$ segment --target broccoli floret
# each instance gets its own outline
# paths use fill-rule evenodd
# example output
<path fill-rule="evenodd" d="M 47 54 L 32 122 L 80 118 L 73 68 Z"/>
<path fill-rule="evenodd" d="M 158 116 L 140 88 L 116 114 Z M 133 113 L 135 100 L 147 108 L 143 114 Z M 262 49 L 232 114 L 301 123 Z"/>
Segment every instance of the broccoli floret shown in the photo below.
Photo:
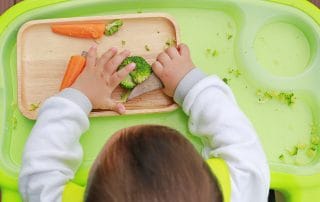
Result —
<path fill-rule="evenodd" d="M 129 75 L 123 80 L 122 80 L 120 84 L 121 86 L 122 87 L 126 89 L 133 89 L 136 85 L 133 81 L 130 75 Z"/>
<path fill-rule="evenodd" d="M 136 65 L 135 70 L 130 73 L 130 76 L 132 80 L 135 84 L 139 84 L 146 80 L 151 74 L 152 73 L 152 69 L 150 65 L 147 63 L 145 59 L 139 56 L 130 56 L 132 57 L 127 57 L 121 64 L 118 69 L 120 69 L 131 63 L 135 63 Z M 122 86 L 124 86 L 122 83 L 121 81 Z"/>
<path fill-rule="evenodd" d="M 105 31 L 105 35 L 110 36 L 114 34 L 119 31 L 120 27 L 123 25 L 123 21 L 119 19 L 112 22 L 113 23 L 108 24 Z"/>

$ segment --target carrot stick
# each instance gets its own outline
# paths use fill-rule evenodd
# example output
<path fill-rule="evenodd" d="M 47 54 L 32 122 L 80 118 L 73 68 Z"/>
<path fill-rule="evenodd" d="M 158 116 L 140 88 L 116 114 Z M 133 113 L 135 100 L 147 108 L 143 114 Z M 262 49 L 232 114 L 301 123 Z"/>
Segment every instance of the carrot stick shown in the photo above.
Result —
<path fill-rule="evenodd" d="M 82 55 L 76 55 L 71 57 L 68 64 L 65 74 L 60 87 L 60 91 L 71 86 L 72 85 L 83 70 L 85 66 L 87 52 L 83 51 Z"/>
<path fill-rule="evenodd" d="M 73 37 L 86 38 L 90 38 L 97 39 L 103 36 L 106 28 L 106 25 L 103 23 L 88 23 L 86 24 L 55 24 L 51 25 L 51 27 L 52 31 L 58 34 L 65 35 Z"/>

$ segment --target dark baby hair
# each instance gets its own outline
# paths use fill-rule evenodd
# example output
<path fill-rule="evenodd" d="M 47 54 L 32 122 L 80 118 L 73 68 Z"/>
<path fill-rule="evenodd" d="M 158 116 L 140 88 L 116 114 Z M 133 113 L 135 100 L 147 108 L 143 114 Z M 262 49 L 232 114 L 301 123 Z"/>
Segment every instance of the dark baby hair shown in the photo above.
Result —
<path fill-rule="evenodd" d="M 119 132 L 119 137 L 109 148 L 105 147 L 101 152 L 97 166 L 92 171 L 86 193 L 85 202 L 222 202 L 222 194 L 215 177 L 211 172 L 207 164 L 198 153 L 190 142 L 177 131 L 167 127 L 155 125 L 143 125 L 124 129 Z"/>

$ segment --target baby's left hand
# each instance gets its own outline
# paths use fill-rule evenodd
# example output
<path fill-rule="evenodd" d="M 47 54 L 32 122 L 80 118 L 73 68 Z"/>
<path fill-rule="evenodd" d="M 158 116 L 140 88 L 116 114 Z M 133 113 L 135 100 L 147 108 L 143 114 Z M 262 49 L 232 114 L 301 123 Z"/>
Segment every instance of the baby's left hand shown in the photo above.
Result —
<path fill-rule="evenodd" d="M 117 72 L 117 67 L 121 64 L 124 59 L 130 55 L 130 51 L 126 50 L 118 54 L 116 48 L 112 48 L 105 52 L 101 57 L 97 59 L 97 51 L 96 47 L 91 47 L 89 51 L 87 56 L 86 65 L 83 71 L 71 87 L 80 91 L 86 95 L 96 109 L 109 109 L 117 112 L 121 114 L 125 114 L 125 108 L 123 104 L 117 102 L 111 98 L 111 95 L 114 90 L 119 84 L 130 72 L 134 70 L 136 64 L 132 63 Z"/>

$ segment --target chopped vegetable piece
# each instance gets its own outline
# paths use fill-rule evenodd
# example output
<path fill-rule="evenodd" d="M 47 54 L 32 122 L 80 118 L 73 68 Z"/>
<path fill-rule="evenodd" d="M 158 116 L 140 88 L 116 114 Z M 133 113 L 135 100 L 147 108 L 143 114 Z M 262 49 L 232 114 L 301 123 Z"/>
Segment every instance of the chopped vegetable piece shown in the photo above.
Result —
<path fill-rule="evenodd" d="M 168 39 L 165 44 L 166 46 L 166 48 L 171 47 L 176 45 L 176 40 L 174 39 Z"/>
<path fill-rule="evenodd" d="M 125 79 L 121 81 L 120 86 L 125 89 L 129 89 L 127 90 L 133 89 L 136 85 L 136 83 L 134 83 L 131 76 L 129 74 Z"/>
<path fill-rule="evenodd" d="M 229 40 L 234 36 L 232 34 L 228 33 L 227 34 L 227 39 Z"/>
<path fill-rule="evenodd" d="M 87 52 L 83 51 L 82 55 L 76 55 L 71 57 L 68 64 L 65 74 L 60 87 L 60 91 L 71 86 L 80 74 L 84 68 L 85 67 L 86 59 Z"/>
<path fill-rule="evenodd" d="M 206 54 L 209 56 L 213 56 L 214 57 L 218 55 L 218 51 L 217 50 L 213 50 L 209 48 L 206 49 Z"/>
<path fill-rule="evenodd" d="M 127 101 L 129 96 L 131 92 L 131 90 L 125 90 L 121 95 L 121 99 L 120 97 L 121 101 L 122 102 L 126 102 Z"/>
<path fill-rule="evenodd" d="M 284 155 L 282 154 L 278 157 L 280 159 L 278 160 L 284 161 Z"/>
<path fill-rule="evenodd" d="M 119 19 L 118 20 L 114 20 L 112 23 L 108 24 L 106 28 L 105 29 L 105 35 L 110 36 L 114 34 L 119 31 L 119 30 L 123 24 L 123 21 Z"/>
<path fill-rule="evenodd" d="M 228 73 L 231 74 L 232 74 L 236 77 L 238 77 L 242 74 L 240 70 L 238 69 L 229 69 Z"/>
<path fill-rule="evenodd" d="M 150 76 L 152 72 L 152 69 L 145 59 L 139 56 L 130 56 L 125 59 L 118 68 L 118 70 L 122 68 L 131 63 L 135 63 L 137 65 L 136 66 L 135 70 L 131 72 L 127 78 L 120 83 L 123 88 L 130 89 L 134 88 L 136 84 L 140 84 Z"/>
<path fill-rule="evenodd" d="M 258 97 L 260 103 L 264 102 L 271 99 L 275 98 L 281 102 L 288 105 L 289 106 L 293 104 L 296 98 L 293 93 L 279 92 L 281 93 L 274 91 L 269 91 L 261 92 L 263 91 L 259 89 L 256 94 Z"/>
<path fill-rule="evenodd" d="M 288 150 L 290 149 L 287 150 L 289 155 L 293 156 L 297 155 L 298 151 L 298 149 L 295 145 L 293 148 L 294 149 Z"/>
<path fill-rule="evenodd" d="M 33 103 L 31 104 L 29 110 L 30 111 L 34 111 L 38 109 L 41 103 L 40 101 L 39 103 L 35 103 L 37 104 Z"/>
<path fill-rule="evenodd" d="M 307 145 L 305 144 L 301 143 L 296 146 L 299 150 L 303 150 L 306 149 Z"/>
<path fill-rule="evenodd" d="M 316 155 L 317 149 L 313 148 L 309 148 L 308 150 L 307 148 L 306 155 L 310 158 L 312 158 Z"/>
<path fill-rule="evenodd" d="M 218 51 L 216 50 L 215 49 L 212 53 L 212 55 L 213 57 L 218 55 Z"/>
<path fill-rule="evenodd" d="M 150 51 L 150 47 L 149 49 L 148 45 L 145 45 L 145 49 L 146 51 Z"/>
<path fill-rule="evenodd" d="M 270 92 L 265 92 L 264 95 L 264 97 L 268 99 L 272 99 L 273 98 L 272 94 L 268 93 Z"/>
<path fill-rule="evenodd" d="M 297 98 L 294 97 L 294 93 L 286 93 L 282 92 L 278 95 L 278 99 L 283 102 L 287 104 L 289 106 L 293 104 L 295 99 Z"/>
<path fill-rule="evenodd" d="M 221 79 L 228 85 L 230 80 L 231 79 L 225 78 Z"/>
<path fill-rule="evenodd" d="M 126 41 L 122 40 L 121 43 L 122 46 L 125 46 L 126 45 Z"/>
<path fill-rule="evenodd" d="M 312 135 L 311 138 L 311 144 L 315 145 L 319 145 L 320 141 L 320 137 L 316 135 Z"/>
<path fill-rule="evenodd" d="M 88 23 L 86 24 L 55 24 L 51 25 L 51 28 L 53 32 L 59 34 L 73 37 L 84 38 L 90 38 L 97 39 L 103 36 L 103 35 L 105 28 L 105 24 L 103 23 Z"/>

